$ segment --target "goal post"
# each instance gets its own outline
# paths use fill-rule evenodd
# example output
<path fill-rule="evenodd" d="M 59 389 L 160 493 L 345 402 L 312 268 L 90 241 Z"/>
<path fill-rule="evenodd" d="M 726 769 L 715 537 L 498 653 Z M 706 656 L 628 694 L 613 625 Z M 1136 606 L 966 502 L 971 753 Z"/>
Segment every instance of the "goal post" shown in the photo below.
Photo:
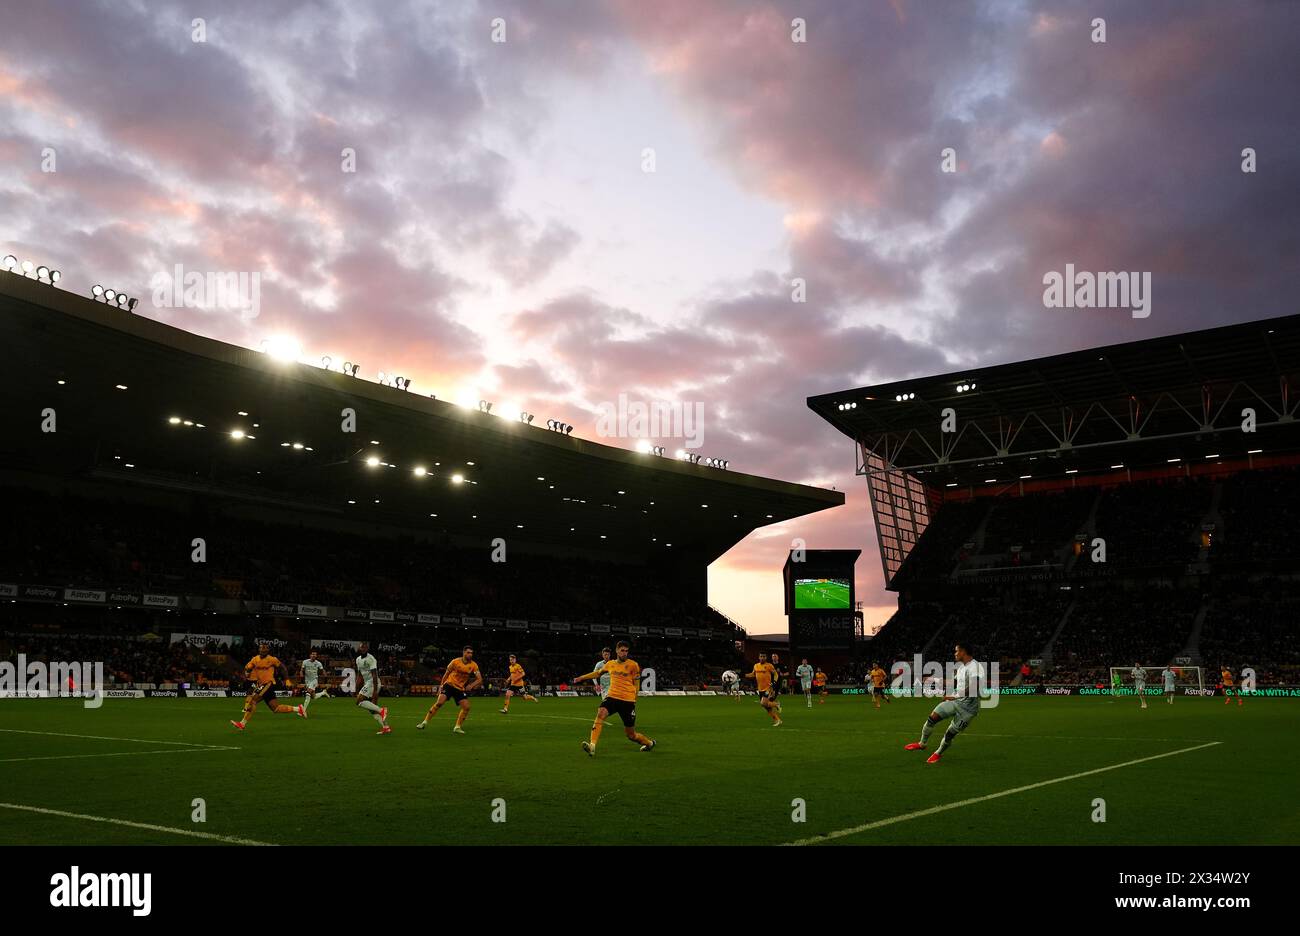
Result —
<path fill-rule="evenodd" d="M 1204 690 L 1204 672 L 1202 667 L 1173 664 L 1169 668 L 1175 673 L 1174 686 L 1175 692 L 1181 694 L 1183 690 L 1196 690 L 1200 692 Z M 1109 688 L 1114 695 L 1135 695 L 1135 681 L 1133 675 L 1133 665 L 1118 667 L 1111 667 Z M 1139 668 L 1146 670 L 1146 695 L 1159 695 L 1164 693 L 1164 665 L 1143 665 Z"/>

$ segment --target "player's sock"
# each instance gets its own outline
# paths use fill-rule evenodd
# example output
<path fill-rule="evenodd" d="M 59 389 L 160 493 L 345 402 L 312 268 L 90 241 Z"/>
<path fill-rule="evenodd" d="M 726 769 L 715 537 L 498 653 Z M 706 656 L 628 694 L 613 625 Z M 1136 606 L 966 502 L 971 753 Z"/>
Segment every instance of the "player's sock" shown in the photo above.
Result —
<path fill-rule="evenodd" d="M 640 732 L 636 732 L 633 737 L 628 739 L 640 745 L 649 745 L 652 741 L 646 736 Z"/>
<path fill-rule="evenodd" d="M 940 743 L 935 754 L 942 754 L 951 744 L 958 733 L 951 725 L 945 730 Z"/>
<path fill-rule="evenodd" d="M 377 712 L 372 712 L 372 716 L 381 727 L 384 725 L 384 720 L 380 712 L 376 711 Z"/>
<path fill-rule="evenodd" d="M 594 723 L 591 730 L 589 742 L 592 747 L 595 747 L 598 741 L 600 735 L 603 729 L 603 723 Z"/>
<path fill-rule="evenodd" d="M 937 723 L 927 718 L 923 726 L 920 742 L 923 745 L 927 744 L 934 727 Z"/>
<path fill-rule="evenodd" d="M 306 694 L 304 700 L 302 704 L 305 711 L 309 707 L 314 698 L 313 694 Z"/>

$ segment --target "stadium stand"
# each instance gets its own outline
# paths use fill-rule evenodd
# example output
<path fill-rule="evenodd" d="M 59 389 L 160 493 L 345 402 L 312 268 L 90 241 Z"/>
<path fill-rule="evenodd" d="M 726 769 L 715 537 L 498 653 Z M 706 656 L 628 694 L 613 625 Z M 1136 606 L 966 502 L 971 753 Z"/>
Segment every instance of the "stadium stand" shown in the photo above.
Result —
<path fill-rule="evenodd" d="M 0 435 L 0 495 L 5 502 L 7 535 L 0 544 L 0 653 L 105 661 L 117 686 L 222 686 L 237 679 L 262 638 L 293 672 L 314 645 L 323 649 L 336 676 L 359 639 L 369 641 L 386 674 L 385 691 L 425 692 L 465 643 L 473 644 L 490 682 L 504 678 L 507 654 L 519 653 L 532 682 L 553 689 L 591 668 L 602 646 L 629 638 L 661 688 L 697 688 L 740 664 L 745 631 L 707 604 L 707 565 L 756 528 L 842 504 L 843 494 L 578 438 L 566 422 L 457 406 L 395 385 L 343 374 L 337 365 L 271 361 L 267 355 L 208 339 L 23 277 L 0 279 L 0 341 L 11 353 Z M 56 412 L 57 427 L 34 418 Z"/>
<path fill-rule="evenodd" d="M 871 498 L 887 586 L 899 594 L 899 609 L 862 652 L 881 660 L 948 659 L 953 640 L 965 639 L 984 657 L 1040 680 L 1082 685 L 1106 683 L 1110 668 L 1173 663 L 1204 667 L 1213 682 L 1220 666 L 1254 671 L 1260 679 L 1300 686 L 1300 657 L 1289 637 L 1300 600 L 1300 404 L 1287 390 L 1300 382 L 1300 317 L 1295 315 L 1028 361 L 829 394 L 808 399 L 808 406 L 855 442 Z M 1250 432 L 1242 432 L 1242 407 L 1251 405 L 1264 414 Z M 940 415 L 951 408 L 959 428 L 947 438 Z M 905 532 L 911 527 L 924 529 L 909 552 Z"/>

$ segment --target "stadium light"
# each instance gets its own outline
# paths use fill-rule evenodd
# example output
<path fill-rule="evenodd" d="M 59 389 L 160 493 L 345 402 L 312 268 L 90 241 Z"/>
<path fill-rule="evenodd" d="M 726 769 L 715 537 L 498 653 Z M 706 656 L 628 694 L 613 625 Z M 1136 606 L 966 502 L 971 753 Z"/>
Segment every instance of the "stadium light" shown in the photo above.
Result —
<path fill-rule="evenodd" d="M 380 459 L 375 456 L 370 456 L 366 458 L 365 463 L 367 466 L 372 468 L 380 466 Z"/>
<path fill-rule="evenodd" d="M 490 401 L 480 399 L 478 402 L 478 408 L 480 412 L 487 414 L 491 413 L 493 405 Z"/>
<path fill-rule="evenodd" d="M 94 298 L 98 299 L 103 296 L 104 292 L 102 285 L 97 284 L 93 286 L 91 291 Z"/>
<path fill-rule="evenodd" d="M 355 377 L 361 365 L 357 363 L 349 361 L 345 361 L 342 371 L 345 375 Z"/>
<path fill-rule="evenodd" d="M 230 434 L 233 439 L 237 440 L 241 440 L 245 438 L 245 434 L 243 430 L 237 429 L 232 430 Z"/>
<path fill-rule="evenodd" d="M 636 450 L 643 454 L 649 454 L 653 451 L 654 447 L 649 440 L 641 439 L 636 442 Z"/>
<path fill-rule="evenodd" d="M 451 483 L 458 485 L 464 483 L 464 478 L 462 474 L 456 473 L 451 476 Z"/>
<path fill-rule="evenodd" d="M 419 477 L 423 477 L 427 475 L 427 469 L 422 466 L 416 466 L 413 470 L 413 474 Z"/>
<path fill-rule="evenodd" d="M 301 351 L 300 343 L 291 336 L 280 334 L 263 339 L 259 349 L 273 359 L 283 362 L 293 362 L 297 360 Z"/>
<path fill-rule="evenodd" d="M 3 260 L 3 268 L 8 271 L 13 271 L 18 265 L 17 258 L 11 254 L 5 256 Z"/>

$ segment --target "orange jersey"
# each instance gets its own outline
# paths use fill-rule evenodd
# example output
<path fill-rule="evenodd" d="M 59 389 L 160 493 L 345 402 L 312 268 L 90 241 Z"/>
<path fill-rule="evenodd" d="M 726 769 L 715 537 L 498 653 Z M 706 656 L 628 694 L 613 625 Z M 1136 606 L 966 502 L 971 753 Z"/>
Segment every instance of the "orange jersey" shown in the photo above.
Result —
<path fill-rule="evenodd" d="M 466 664 L 462 658 L 455 658 L 450 665 L 445 681 L 458 689 L 465 690 L 474 677 L 478 676 L 480 671 L 477 662 L 473 661 Z"/>
<path fill-rule="evenodd" d="M 814 676 L 813 682 L 815 686 L 821 686 L 825 685 L 827 678 L 825 672 L 817 671 Z"/>
<path fill-rule="evenodd" d="M 1231 672 L 1227 670 L 1221 670 L 1221 679 L 1224 686 L 1233 686 L 1233 677 Z"/>
<path fill-rule="evenodd" d="M 272 684 L 275 680 L 276 672 L 282 665 L 278 658 L 270 655 L 264 657 L 259 655 L 254 657 L 246 664 L 245 669 L 259 685 L 265 685 Z"/>
<path fill-rule="evenodd" d="M 513 686 L 524 686 L 525 671 L 521 665 L 516 663 L 509 666 L 509 683 Z"/>
<path fill-rule="evenodd" d="M 885 671 L 884 671 L 878 667 L 870 671 L 870 677 L 874 686 L 878 688 L 883 688 L 885 683 L 886 675 Z"/>
<path fill-rule="evenodd" d="M 609 674 L 611 680 L 607 697 L 635 703 L 638 694 L 640 681 L 640 665 L 630 658 L 622 661 L 616 658 L 609 660 L 600 674 Z"/>
<path fill-rule="evenodd" d="M 757 685 L 757 689 L 761 692 L 765 692 L 769 690 L 775 676 L 775 668 L 769 663 L 757 663 L 749 675 L 755 678 Z"/>

